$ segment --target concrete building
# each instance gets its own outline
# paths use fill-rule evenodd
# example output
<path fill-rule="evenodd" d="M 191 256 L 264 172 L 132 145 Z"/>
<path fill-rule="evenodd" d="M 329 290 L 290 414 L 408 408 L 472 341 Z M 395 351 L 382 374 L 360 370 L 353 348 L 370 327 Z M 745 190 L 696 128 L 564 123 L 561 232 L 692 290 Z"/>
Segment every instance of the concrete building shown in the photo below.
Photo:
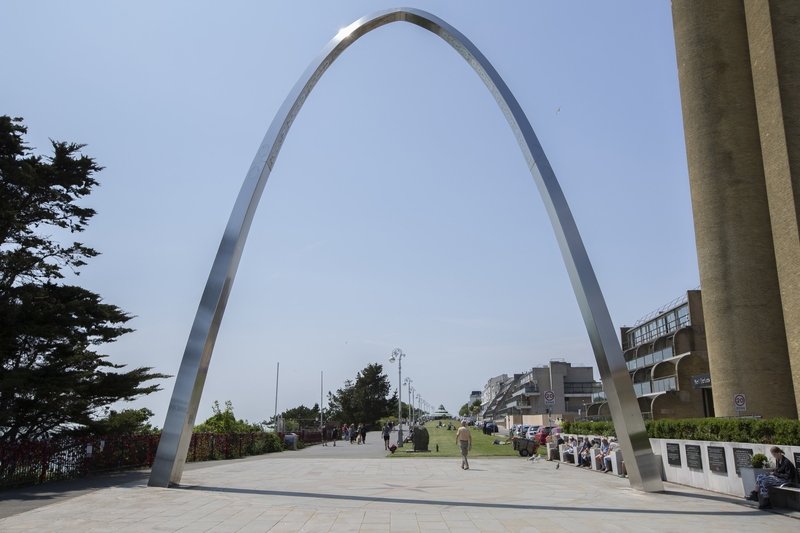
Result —
<path fill-rule="evenodd" d="M 714 383 L 709 371 L 702 297 L 700 290 L 691 290 L 678 299 L 662 307 L 637 321 L 633 327 L 620 328 L 624 356 L 632 379 L 641 411 L 645 419 L 676 418 L 700 418 L 714 416 L 714 405 L 711 387 Z M 587 413 L 589 419 L 610 419 L 610 409 L 604 401 L 592 403 Z"/>
<path fill-rule="evenodd" d="M 514 375 L 499 384 L 498 392 L 484 409 L 484 418 L 493 420 L 506 428 L 514 424 L 549 424 L 549 418 L 558 418 L 570 420 L 585 413 L 589 405 L 596 399 L 605 398 L 602 388 L 602 384 L 594 380 L 593 368 L 569 363 L 562 360 L 551 360 L 548 364 L 534 367 L 527 372 Z M 544 393 L 551 389 L 555 394 L 555 405 L 549 408 L 545 403 Z"/>
<path fill-rule="evenodd" d="M 505 373 L 489 379 L 483 389 L 482 393 L 481 416 L 485 412 L 487 407 L 493 400 L 500 391 L 502 384 L 508 380 L 509 376 Z"/>
<path fill-rule="evenodd" d="M 797 419 L 800 406 L 800 54 L 800 0 L 672 0 L 672 7 L 678 68 L 700 276 L 703 292 L 703 308 L 715 414 L 719 416 L 735 416 L 733 396 L 740 393 L 747 395 L 747 414 Z"/>
<path fill-rule="evenodd" d="M 483 395 L 482 391 L 472 391 L 469 398 L 469 405 L 472 406 L 476 400 L 477 401 L 482 402 L 482 399 Z"/>

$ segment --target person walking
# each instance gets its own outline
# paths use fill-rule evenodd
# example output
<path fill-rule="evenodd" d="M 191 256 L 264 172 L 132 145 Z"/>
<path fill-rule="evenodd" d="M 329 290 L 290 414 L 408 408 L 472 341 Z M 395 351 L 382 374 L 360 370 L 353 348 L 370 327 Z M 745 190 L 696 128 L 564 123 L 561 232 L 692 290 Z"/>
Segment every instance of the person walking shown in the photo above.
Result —
<path fill-rule="evenodd" d="M 382 434 L 385 445 L 385 450 L 389 450 L 389 444 L 391 432 L 391 428 L 388 422 L 384 425 L 384 426 L 382 430 Z"/>
<path fill-rule="evenodd" d="M 327 446 L 327 427 L 324 425 L 322 425 L 321 430 L 321 434 L 322 446 Z"/>
<path fill-rule="evenodd" d="M 354 423 L 351 423 L 349 427 L 350 427 L 350 442 L 351 444 L 356 443 L 357 439 L 358 429 Z"/>
<path fill-rule="evenodd" d="M 331 435 L 334 448 L 336 445 L 336 441 L 338 438 L 338 427 L 334 425 L 332 431 Z"/>
<path fill-rule="evenodd" d="M 468 471 L 469 467 L 467 456 L 472 447 L 472 438 L 470 430 L 468 429 L 466 421 L 462 421 L 462 426 L 457 430 L 456 437 L 456 444 L 460 447 L 462 459 L 462 463 L 461 468 Z"/>
<path fill-rule="evenodd" d="M 361 425 L 360 426 L 360 432 L 361 440 L 362 444 L 366 444 L 365 439 L 367 431 L 366 432 L 366 428 L 363 424 Z"/>

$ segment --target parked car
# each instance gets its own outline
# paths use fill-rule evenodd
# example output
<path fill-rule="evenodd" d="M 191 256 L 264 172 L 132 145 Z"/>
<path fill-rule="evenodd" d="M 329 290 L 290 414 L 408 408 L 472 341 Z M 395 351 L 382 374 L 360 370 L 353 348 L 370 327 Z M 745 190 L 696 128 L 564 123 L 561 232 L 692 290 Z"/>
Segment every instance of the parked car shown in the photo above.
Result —
<path fill-rule="evenodd" d="M 534 425 L 529 427 L 527 433 L 523 436 L 528 439 L 534 439 L 535 435 L 536 435 L 540 432 L 539 431 L 542 426 L 536 425 Z"/>

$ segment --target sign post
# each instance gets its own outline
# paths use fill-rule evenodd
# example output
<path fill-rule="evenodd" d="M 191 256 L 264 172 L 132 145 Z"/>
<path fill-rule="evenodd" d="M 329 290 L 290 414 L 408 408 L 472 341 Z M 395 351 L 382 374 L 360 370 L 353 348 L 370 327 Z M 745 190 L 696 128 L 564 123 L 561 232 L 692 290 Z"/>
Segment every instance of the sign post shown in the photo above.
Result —
<path fill-rule="evenodd" d="M 552 390 L 548 390 L 544 392 L 544 398 L 546 407 L 547 406 L 554 406 L 556 402 L 555 401 L 555 392 Z"/>
<path fill-rule="evenodd" d="M 741 412 L 746 410 L 746 398 L 745 394 L 734 394 L 734 408 L 737 413 L 737 416 L 741 416 Z"/>

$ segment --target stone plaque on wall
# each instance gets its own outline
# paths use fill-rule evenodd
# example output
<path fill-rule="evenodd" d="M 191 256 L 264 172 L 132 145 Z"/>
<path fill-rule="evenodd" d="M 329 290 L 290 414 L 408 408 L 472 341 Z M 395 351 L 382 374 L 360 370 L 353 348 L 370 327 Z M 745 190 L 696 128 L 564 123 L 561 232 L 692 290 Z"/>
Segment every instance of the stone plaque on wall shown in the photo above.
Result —
<path fill-rule="evenodd" d="M 694 469 L 703 470 L 703 467 L 701 453 L 701 445 L 695 445 L 687 444 L 685 446 L 687 461 L 687 467 Z"/>
<path fill-rule="evenodd" d="M 681 467 L 682 465 L 680 450 L 680 444 L 676 443 L 666 443 L 666 446 L 668 465 Z"/>
<path fill-rule="evenodd" d="M 733 448 L 734 462 L 736 474 L 740 476 L 740 469 L 743 467 L 752 467 L 753 450 L 744 448 Z"/>
<path fill-rule="evenodd" d="M 727 466 L 724 447 L 708 446 L 707 450 L 709 466 L 710 470 L 714 472 L 727 473 Z"/>

